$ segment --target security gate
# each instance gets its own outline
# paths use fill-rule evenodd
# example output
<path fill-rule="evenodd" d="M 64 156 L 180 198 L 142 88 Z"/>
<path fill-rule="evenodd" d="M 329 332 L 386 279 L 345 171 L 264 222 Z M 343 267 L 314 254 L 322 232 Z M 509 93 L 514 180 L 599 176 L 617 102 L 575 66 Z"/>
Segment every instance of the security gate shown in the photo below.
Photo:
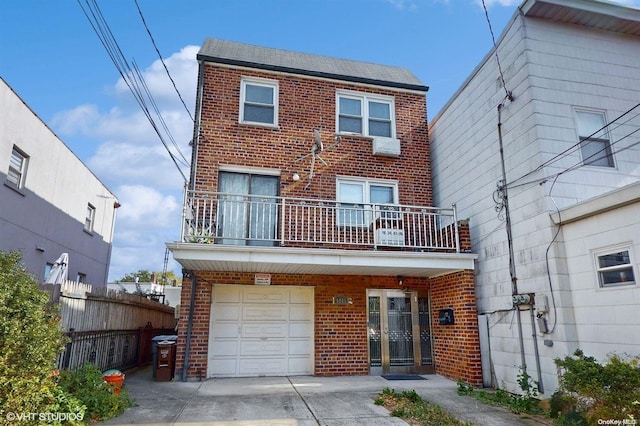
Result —
<path fill-rule="evenodd" d="M 391 373 L 425 373 L 433 371 L 431 343 L 429 303 L 427 297 L 419 297 L 416 291 L 409 292 L 394 290 L 368 290 L 368 326 L 370 374 L 375 375 Z"/>

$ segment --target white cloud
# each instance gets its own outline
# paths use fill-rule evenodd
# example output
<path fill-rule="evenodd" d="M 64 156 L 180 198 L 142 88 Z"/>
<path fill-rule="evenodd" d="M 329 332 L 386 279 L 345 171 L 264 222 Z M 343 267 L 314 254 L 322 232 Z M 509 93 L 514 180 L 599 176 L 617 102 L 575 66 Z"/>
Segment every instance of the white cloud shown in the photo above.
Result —
<path fill-rule="evenodd" d="M 413 0 L 385 0 L 387 3 L 400 10 L 407 10 L 412 11 L 417 9 L 418 8 L 417 3 Z"/>
<path fill-rule="evenodd" d="M 175 221 L 176 212 L 180 212 L 180 206 L 175 196 L 164 194 L 153 188 L 141 185 L 123 185 L 117 188 L 119 202 L 122 205 L 118 211 L 118 218 L 124 222 L 126 228 L 132 228 L 138 230 L 145 231 L 149 228 L 161 227 L 159 228 L 174 227 L 180 223 Z"/>
<path fill-rule="evenodd" d="M 140 269 L 162 270 L 166 242 L 178 240 L 180 229 L 182 193 L 184 181 L 146 116 L 134 101 L 128 88 L 120 78 L 110 89 L 112 103 L 106 108 L 91 104 L 85 104 L 57 114 L 52 121 L 52 126 L 60 135 L 82 138 L 82 148 L 94 146 L 85 156 L 84 162 L 117 196 L 122 206 L 118 209 L 109 278 L 113 280 Z M 156 60 L 141 72 L 170 132 L 186 159 L 190 161 L 190 149 L 188 144 L 192 136 L 193 124 L 173 87 L 160 60 Z M 197 77 L 196 46 L 187 46 L 164 60 L 187 106 L 193 115 Z M 168 135 L 162 131 L 165 141 L 175 155 L 176 150 Z M 169 267 L 179 273 L 179 266 L 171 260 Z M 188 179 L 189 167 L 183 166 L 182 170 Z M 153 116 L 159 128 L 162 124 Z"/>

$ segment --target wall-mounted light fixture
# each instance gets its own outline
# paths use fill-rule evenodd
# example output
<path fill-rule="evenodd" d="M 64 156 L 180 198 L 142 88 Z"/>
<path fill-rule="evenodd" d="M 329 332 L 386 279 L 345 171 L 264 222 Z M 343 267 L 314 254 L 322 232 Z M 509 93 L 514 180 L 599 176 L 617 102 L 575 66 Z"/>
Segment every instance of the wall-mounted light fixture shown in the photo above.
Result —
<path fill-rule="evenodd" d="M 403 285 L 404 277 L 402 276 L 398 276 L 397 279 L 399 288 L 400 287 L 404 286 Z"/>
<path fill-rule="evenodd" d="M 45 248 L 39 245 L 36 245 L 35 249 L 40 252 L 44 252 L 45 250 Z"/>
<path fill-rule="evenodd" d="M 298 173 L 294 173 L 292 177 L 292 179 L 295 183 L 296 182 L 300 180 L 300 177 Z"/>

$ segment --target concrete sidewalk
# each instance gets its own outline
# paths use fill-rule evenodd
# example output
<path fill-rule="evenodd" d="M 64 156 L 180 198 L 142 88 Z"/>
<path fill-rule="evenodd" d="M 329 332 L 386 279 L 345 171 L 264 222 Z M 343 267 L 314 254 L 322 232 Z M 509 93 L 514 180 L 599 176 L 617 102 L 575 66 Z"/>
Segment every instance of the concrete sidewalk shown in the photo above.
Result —
<path fill-rule="evenodd" d="M 218 426 L 273 425 L 291 426 L 342 425 L 406 425 L 404 421 L 390 416 L 386 408 L 374 405 L 374 398 L 386 387 L 398 390 L 414 390 L 424 399 L 441 407 L 461 420 L 480 425 L 540 425 L 536 420 L 523 418 L 496 407 L 487 406 L 470 397 L 458 396 L 456 383 L 437 375 L 424 375 L 428 380 L 404 380 L 388 381 L 382 377 L 374 376 L 313 377 L 307 376 L 212 379 L 200 382 L 154 382 L 151 378 L 151 368 L 146 368 L 126 375 L 125 385 L 137 405 L 129 409 L 121 416 L 103 423 L 111 425 L 140 424 L 169 425 L 214 425 Z"/>

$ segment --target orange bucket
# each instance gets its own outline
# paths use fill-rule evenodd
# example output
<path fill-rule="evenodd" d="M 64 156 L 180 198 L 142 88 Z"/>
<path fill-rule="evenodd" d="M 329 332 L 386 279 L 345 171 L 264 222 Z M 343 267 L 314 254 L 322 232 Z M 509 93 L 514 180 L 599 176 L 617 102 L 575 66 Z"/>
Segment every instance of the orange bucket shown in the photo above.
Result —
<path fill-rule="evenodd" d="M 125 375 L 122 373 L 113 373 L 111 374 L 107 374 L 103 376 L 105 382 L 113 388 L 113 394 L 119 394 L 124 380 Z"/>

